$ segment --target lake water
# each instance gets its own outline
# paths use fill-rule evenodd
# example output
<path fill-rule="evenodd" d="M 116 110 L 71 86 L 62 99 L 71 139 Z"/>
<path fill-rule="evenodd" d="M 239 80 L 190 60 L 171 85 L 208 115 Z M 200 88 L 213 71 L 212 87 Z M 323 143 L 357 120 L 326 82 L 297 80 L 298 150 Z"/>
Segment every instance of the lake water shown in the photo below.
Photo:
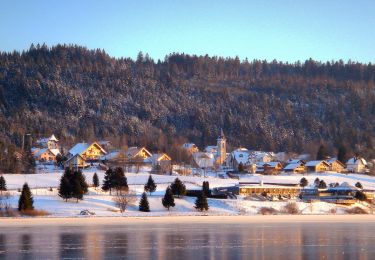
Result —
<path fill-rule="evenodd" d="M 169 225 L 136 223 L 117 226 L 93 226 L 73 227 L 61 226 L 1 228 L 0 233 L 0 259 L 129 259 L 272 259 L 375 259 L 375 223 L 350 224 L 346 223 L 318 223 L 244 224 L 175 224 Z"/>

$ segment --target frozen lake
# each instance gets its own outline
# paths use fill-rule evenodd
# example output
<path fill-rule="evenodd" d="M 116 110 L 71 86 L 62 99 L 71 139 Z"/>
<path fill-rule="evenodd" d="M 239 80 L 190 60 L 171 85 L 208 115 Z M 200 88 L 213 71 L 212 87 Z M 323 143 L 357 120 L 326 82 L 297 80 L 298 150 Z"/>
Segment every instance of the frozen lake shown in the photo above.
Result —
<path fill-rule="evenodd" d="M 129 259 L 372 259 L 375 254 L 375 223 L 258 223 L 244 224 L 182 223 L 163 224 L 157 223 L 127 223 L 125 218 L 123 225 L 48 226 L 24 227 L 2 227 L 0 231 L 0 259 Z"/>

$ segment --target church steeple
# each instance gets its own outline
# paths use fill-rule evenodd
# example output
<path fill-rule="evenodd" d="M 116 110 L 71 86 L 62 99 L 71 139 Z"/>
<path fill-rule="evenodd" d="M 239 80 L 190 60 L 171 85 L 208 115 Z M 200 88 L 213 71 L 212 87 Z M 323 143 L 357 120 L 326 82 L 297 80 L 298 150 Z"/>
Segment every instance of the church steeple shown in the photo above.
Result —
<path fill-rule="evenodd" d="M 217 140 L 217 160 L 220 165 L 223 164 L 226 158 L 226 139 L 223 131 L 221 127 L 221 129 L 220 134 Z"/>

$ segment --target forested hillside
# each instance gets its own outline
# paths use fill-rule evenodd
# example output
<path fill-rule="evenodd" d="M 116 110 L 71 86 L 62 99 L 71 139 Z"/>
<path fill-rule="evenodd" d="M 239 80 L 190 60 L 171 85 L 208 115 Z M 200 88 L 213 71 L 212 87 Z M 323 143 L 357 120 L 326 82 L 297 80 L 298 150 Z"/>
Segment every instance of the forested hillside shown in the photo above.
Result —
<path fill-rule="evenodd" d="M 222 127 L 232 147 L 240 145 L 253 149 L 302 152 L 313 144 L 325 143 L 331 148 L 343 143 L 351 150 L 374 158 L 375 98 L 375 65 L 339 61 L 322 63 L 311 60 L 291 64 L 274 61 L 241 61 L 237 58 L 227 58 L 171 54 L 162 61 L 154 61 L 147 55 L 139 54 L 137 60 L 112 58 L 102 50 L 89 50 L 83 47 L 59 45 L 51 48 L 37 45 L 25 52 L 0 53 L 0 133 L 2 146 L 14 144 L 20 147 L 23 133 L 27 132 L 36 137 L 53 133 L 69 142 L 116 137 L 119 142 L 131 144 L 144 144 L 153 149 L 165 150 L 175 140 L 189 140 L 200 146 L 213 143 Z"/>

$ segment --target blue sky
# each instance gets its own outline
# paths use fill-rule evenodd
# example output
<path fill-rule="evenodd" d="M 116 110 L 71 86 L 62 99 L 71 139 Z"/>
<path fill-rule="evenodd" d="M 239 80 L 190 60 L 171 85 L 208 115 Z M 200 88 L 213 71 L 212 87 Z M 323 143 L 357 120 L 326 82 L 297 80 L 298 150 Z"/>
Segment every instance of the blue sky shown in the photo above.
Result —
<path fill-rule="evenodd" d="M 1 0 L 0 5 L 0 50 L 7 51 L 27 49 L 31 43 L 45 43 L 50 46 L 59 43 L 73 43 L 92 48 L 103 48 L 113 57 L 135 57 L 140 50 L 156 59 L 163 59 L 166 54 L 177 52 L 202 55 L 234 56 L 272 60 L 293 61 L 311 58 L 324 61 L 341 59 L 375 63 L 375 1 L 323 0 L 306 1 L 298 0 L 221 1 L 185 0 L 126 1 L 66 0 L 62 1 L 46 0 L 21 1 L 17 0 Z"/>

